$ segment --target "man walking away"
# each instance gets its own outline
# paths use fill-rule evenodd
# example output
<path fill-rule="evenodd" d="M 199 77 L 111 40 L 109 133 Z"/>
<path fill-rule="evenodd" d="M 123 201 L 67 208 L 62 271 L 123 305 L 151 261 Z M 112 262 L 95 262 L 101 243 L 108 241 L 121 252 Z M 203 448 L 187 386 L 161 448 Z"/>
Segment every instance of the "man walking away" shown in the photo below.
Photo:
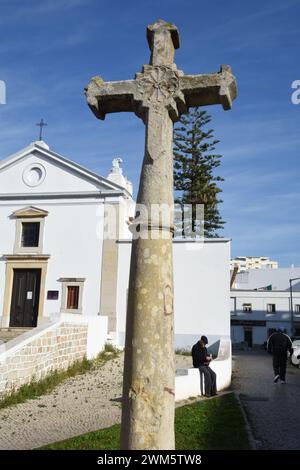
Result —
<path fill-rule="evenodd" d="M 274 382 L 277 383 L 279 379 L 282 384 L 286 384 L 285 380 L 287 363 L 287 352 L 289 351 L 292 356 L 292 352 L 293 354 L 292 342 L 290 338 L 287 334 L 283 333 L 282 329 L 279 329 L 269 337 L 267 344 L 267 351 L 273 355 Z"/>
<path fill-rule="evenodd" d="M 208 366 L 213 357 L 208 356 L 206 345 L 208 344 L 208 340 L 206 336 L 202 336 L 200 340 L 192 347 L 192 351 L 193 367 L 198 368 L 200 373 L 200 382 L 201 380 L 201 374 L 205 375 L 204 376 L 205 392 L 205 396 L 208 397 L 213 396 L 217 394 L 216 387 L 216 375 L 214 371 Z"/>

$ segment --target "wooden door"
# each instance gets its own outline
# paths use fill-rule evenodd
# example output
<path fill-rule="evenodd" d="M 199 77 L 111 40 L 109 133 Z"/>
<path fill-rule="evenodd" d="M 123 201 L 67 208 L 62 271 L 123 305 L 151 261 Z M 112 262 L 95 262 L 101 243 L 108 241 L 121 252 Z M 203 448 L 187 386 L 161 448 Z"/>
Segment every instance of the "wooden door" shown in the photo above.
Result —
<path fill-rule="evenodd" d="M 41 270 L 37 269 L 32 269 L 28 270 L 24 269 L 15 269 L 14 274 L 12 296 L 10 318 L 10 327 L 33 327 L 37 326 L 38 309 L 40 293 L 40 288 Z"/>

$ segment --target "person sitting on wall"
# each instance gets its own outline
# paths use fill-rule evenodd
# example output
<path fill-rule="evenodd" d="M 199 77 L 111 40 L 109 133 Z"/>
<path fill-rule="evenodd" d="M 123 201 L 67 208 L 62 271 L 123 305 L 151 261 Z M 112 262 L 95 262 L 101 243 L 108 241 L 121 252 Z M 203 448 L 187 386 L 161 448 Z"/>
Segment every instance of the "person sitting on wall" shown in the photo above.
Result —
<path fill-rule="evenodd" d="M 204 374 L 205 394 L 206 398 L 217 394 L 216 387 L 216 374 L 209 366 L 209 365 L 213 357 L 208 355 L 206 345 L 208 344 L 208 340 L 206 336 L 201 336 L 200 340 L 195 344 L 193 345 L 192 350 L 193 367 L 199 369 L 201 381 L 201 374 Z"/>

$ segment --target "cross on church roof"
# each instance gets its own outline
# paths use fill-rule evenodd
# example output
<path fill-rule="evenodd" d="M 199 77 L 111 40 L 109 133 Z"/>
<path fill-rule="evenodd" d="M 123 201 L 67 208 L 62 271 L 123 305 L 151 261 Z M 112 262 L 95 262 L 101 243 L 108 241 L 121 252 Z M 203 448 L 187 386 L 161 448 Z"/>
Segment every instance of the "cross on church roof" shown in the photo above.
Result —
<path fill-rule="evenodd" d="M 42 139 L 42 135 L 43 127 L 47 126 L 48 124 L 44 122 L 43 117 L 40 122 L 35 125 L 40 127 L 39 136 L 39 141 L 43 140 Z"/>

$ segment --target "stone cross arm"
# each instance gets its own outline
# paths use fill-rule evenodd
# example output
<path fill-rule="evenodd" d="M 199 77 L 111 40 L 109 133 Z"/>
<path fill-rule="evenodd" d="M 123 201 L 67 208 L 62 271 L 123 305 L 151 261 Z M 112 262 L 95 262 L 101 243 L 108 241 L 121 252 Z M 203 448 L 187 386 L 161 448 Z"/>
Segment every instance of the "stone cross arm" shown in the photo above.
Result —
<path fill-rule="evenodd" d="M 112 82 L 104 82 L 101 77 L 97 76 L 92 78 L 88 86 L 85 90 L 88 105 L 98 119 L 104 120 L 106 114 L 116 112 L 124 112 L 133 111 L 133 99 L 135 88 L 135 80 L 128 80 Z"/>
<path fill-rule="evenodd" d="M 135 74 L 137 79 L 112 82 L 104 82 L 102 78 L 98 76 L 93 78 L 85 90 L 88 104 L 96 117 L 103 120 L 108 113 L 121 112 L 134 112 L 144 119 L 144 111 L 151 106 L 152 96 L 170 109 L 170 115 L 175 122 L 183 112 L 187 112 L 189 107 L 221 104 L 225 110 L 230 109 L 237 94 L 236 81 L 229 66 L 223 65 L 218 73 L 193 75 L 187 75 L 173 67 L 163 67 L 145 65 L 142 73 Z"/>
<path fill-rule="evenodd" d="M 195 75 L 185 75 L 180 78 L 180 86 L 185 98 L 186 107 L 205 106 L 215 104 L 221 104 L 225 110 L 231 109 L 233 100 L 237 97 L 237 89 L 236 80 L 232 73 L 231 68 L 226 65 L 222 65 L 218 73 Z"/>

